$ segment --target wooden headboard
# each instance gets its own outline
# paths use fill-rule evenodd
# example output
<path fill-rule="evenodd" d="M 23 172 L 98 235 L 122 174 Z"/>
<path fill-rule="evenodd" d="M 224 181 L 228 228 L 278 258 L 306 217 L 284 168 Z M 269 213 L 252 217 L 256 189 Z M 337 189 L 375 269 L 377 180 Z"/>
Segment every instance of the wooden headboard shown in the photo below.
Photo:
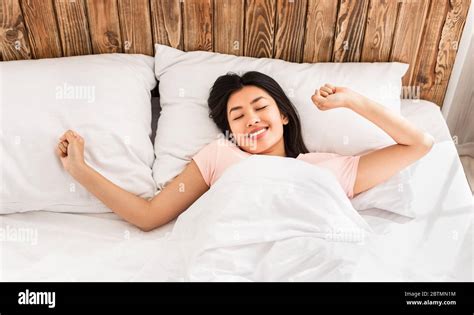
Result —
<path fill-rule="evenodd" d="M 410 67 L 404 78 L 404 97 L 420 97 L 442 105 L 471 0 L 0 0 L 0 61 L 119 52 L 153 55 L 153 43 L 160 43 L 188 51 L 197 50 L 206 50 L 245 56 L 278 58 L 294 62 L 366 62 L 399 61 L 409 63 Z"/>

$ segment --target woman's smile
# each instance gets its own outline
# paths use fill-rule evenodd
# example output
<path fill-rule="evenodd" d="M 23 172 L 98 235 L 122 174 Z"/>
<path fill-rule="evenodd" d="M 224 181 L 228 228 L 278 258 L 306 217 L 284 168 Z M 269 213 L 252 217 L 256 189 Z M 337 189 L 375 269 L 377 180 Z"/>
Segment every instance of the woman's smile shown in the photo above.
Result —
<path fill-rule="evenodd" d="M 252 139 L 259 139 L 266 135 L 268 130 L 268 127 L 264 127 L 256 129 L 246 136 Z"/>

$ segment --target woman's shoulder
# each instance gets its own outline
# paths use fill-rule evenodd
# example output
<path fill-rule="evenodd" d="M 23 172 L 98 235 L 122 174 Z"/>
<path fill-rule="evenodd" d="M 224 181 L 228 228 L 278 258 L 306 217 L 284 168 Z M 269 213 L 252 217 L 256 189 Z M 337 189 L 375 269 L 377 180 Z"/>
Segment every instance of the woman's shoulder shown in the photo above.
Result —
<path fill-rule="evenodd" d="M 200 170 L 207 185 L 211 186 L 229 166 L 237 162 L 249 154 L 244 153 L 236 144 L 226 139 L 215 139 L 202 148 L 193 158 Z"/>

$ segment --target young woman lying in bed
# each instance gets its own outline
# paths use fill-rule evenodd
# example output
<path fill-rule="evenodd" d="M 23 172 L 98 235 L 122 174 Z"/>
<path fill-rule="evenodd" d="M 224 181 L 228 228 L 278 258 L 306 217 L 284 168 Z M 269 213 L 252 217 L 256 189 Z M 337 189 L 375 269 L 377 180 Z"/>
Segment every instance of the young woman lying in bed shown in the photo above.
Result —
<path fill-rule="evenodd" d="M 209 144 L 196 154 L 181 174 L 174 178 L 160 193 L 150 200 L 144 199 L 122 189 L 105 178 L 84 162 L 84 139 L 72 130 L 68 130 L 61 138 L 56 151 L 66 171 L 108 207 L 124 219 L 145 231 L 149 231 L 165 224 L 174 219 L 209 189 L 228 167 L 253 154 L 272 155 L 300 159 L 312 164 L 327 168 L 334 173 L 349 198 L 384 181 L 428 153 L 434 141 L 430 135 L 421 131 L 401 116 L 395 114 L 373 101 L 345 87 L 337 87 L 327 84 L 316 90 L 311 100 L 319 110 L 328 110 L 340 107 L 346 107 L 361 115 L 381 128 L 398 143 L 360 156 L 343 156 L 331 153 L 309 153 L 302 139 L 300 122 L 294 107 L 277 82 L 271 78 L 259 72 L 248 72 L 242 76 L 228 74 L 218 78 L 211 90 L 208 102 L 212 118 L 223 133 L 231 136 L 232 140 L 216 140 Z"/>

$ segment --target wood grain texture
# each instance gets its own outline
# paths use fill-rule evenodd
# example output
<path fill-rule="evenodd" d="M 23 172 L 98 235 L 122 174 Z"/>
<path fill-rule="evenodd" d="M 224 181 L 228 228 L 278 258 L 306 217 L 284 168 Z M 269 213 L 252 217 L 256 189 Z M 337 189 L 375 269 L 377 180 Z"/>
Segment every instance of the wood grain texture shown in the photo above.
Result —
<path fill-rule="evenodd" d="M 360 60 L 362 51 L 368 6 L 368 0 L 341 0 L 338 15 L 336 27 L 336 34 L 333 51 L 333 62 L 357 62 Z"/>
<path fill-rule="evenodd" d="M 396 61 L 406 63 L 410 65 L 403 79 L 403 86 L 409 86 L 413 76 L 413 71 L 422 36 L 425 20 L 429 5 L 429 0 L 417 0 L 415 1 L 405 1 L 401 2 L 397 20 L 397 23 L 392 44 L 390 61 Z"/>
<path fill-rule="evenodd" d="M 59 31 L 64 56 L 88 55 L 92 53 L 92 49 L 89 32 L 89 26 L 87 20 L 84 0 L 77 0 L 73 1 L 63 0 L 54 0 L 54 3 Z"/>
<path fill-rule="evenodd" d="M 275 26 L 275 20 L 276 8 L 274 0 L 247 0 L 246 4 L 245 21 L 245 55 L 252 57 L 264 57 L 271 58 L 273 55 L 273 49 Z"/>
<path fill-rule="evenodd" d="M 403 79 L 403 86 L 423 98 L 441 105 L 444 98 L 471 0 L 0 0 L 0 57 L 1 61 L 119 52 L 153 54 L 153 43 L 159 43 L 187 51 L 200 50 L 255 57 L 278 58 L 295 62 L 373 62 L 396 61 L 409 63 L 410 67 Z"/>
<path fill-rule="evenodd" d="M 205 51 L 212 51 L 213 49 L 213 6 L 213 0 L 187 0 L 182 3 L 183 7 L 183 19 L 184 41 L 184 49 L 187 51 L 194 51 L 198 50 Z"/>
<path fill-rule="evenodd" d="M 332 51 L 334 44 L 335 27 L 337 19 L 338 1 L 314 0 L 308 0 L 308 9 L 306 23 L 304 47 L 303 61 L 312 63 L 317 62 L 330 62 L 332 59 Z"/>
<path fill-rule="evenodd" d="M 431 90 L 425 89 L 424 94 L 422 89 L 422 95 L 428 99 L 441 106 L 442 106 L 451 74 L 462 33 L 466 20 L 467 13 L 470 5 L 471 0 L 450 0 L 450 7 L 442 30 L 434 72 L 435 80 Z"/>
<path fill-rule="evenodd" d="M 32 56 L 36 59 L 41 58 L 47 58 L 62 57 L 62 51 L 57 23 L 52 0 L 22 0 L 20 2 L 28 34 Z"/>
<path fill-rule="evenodd" d="M 274 54 L 274 58 L 282 59 L 293 62 L 301 62 L 303 57 L 304 41 L 304 33 L 306 18 L 307 0 L 295 0 L 291 1 L 285 0 L 278 0 L 277 2 L 275 43 Z"/>
<path fill-rule="evenodd" d="M 174 48 L 183 49 L 182 19 L 180 0 L 150 0 L 153 34 L 153 42 L 169 46 Z"/>
<path fill-rule="evenodd" d="M 361 61 L 366 62 L 388 62 L 390 57 L 390 52 L 397 15 L 398 9 L 398 1 L 388 0 L 371 0 L 369 6 L 367 18 L 365 35 Z"/>
<path fill-rule="evenodd" d="M 87 0 L 86 4 L 89 23 L 89 29 L 91 36 L 92 48 L 94 54 L 111 53 L 123 52 L 121 38 L 118 13 L 117 0 L 102 0 L 98 1 L 94 0 Z"/>
<path fill-rule="evenodd" d="M 436 78 L 435 71 L 439 49 L 438 49 L 441 38 L 441 33 L 449 8 L 449 1 L 440 1 L 436 3 L 432 1 L 429 8 L 425 24 L 426 31 L 422 37 L 413 71 L 414 75 L 409 85 L 421 89 L 421 96 L 426 98 L 436 83 L 435 82 Z"/>
<path fill-rule="evenodd" d="M 27 32 L 24 23 L 24 21 L 18 0 L 2 0 L 0 3 L 0 49 L 3 60 L 13 60 L 30 59 L 31 55 Z"/>
<path fill-rule="evenodd" d="M 243 55 L 244 51 L 244 14 L 245 0 L 214 0 L 214 51 L 216 52 L 237 55 Z"/>
<path fill-rule="evenodd" d="M 123 45 L 123 51 L 126 53 L 153 55 L 153 42 L 151 28 L 150 9 L 148 0 L 118 0 L 119 15 L 121 34 Z"/>

